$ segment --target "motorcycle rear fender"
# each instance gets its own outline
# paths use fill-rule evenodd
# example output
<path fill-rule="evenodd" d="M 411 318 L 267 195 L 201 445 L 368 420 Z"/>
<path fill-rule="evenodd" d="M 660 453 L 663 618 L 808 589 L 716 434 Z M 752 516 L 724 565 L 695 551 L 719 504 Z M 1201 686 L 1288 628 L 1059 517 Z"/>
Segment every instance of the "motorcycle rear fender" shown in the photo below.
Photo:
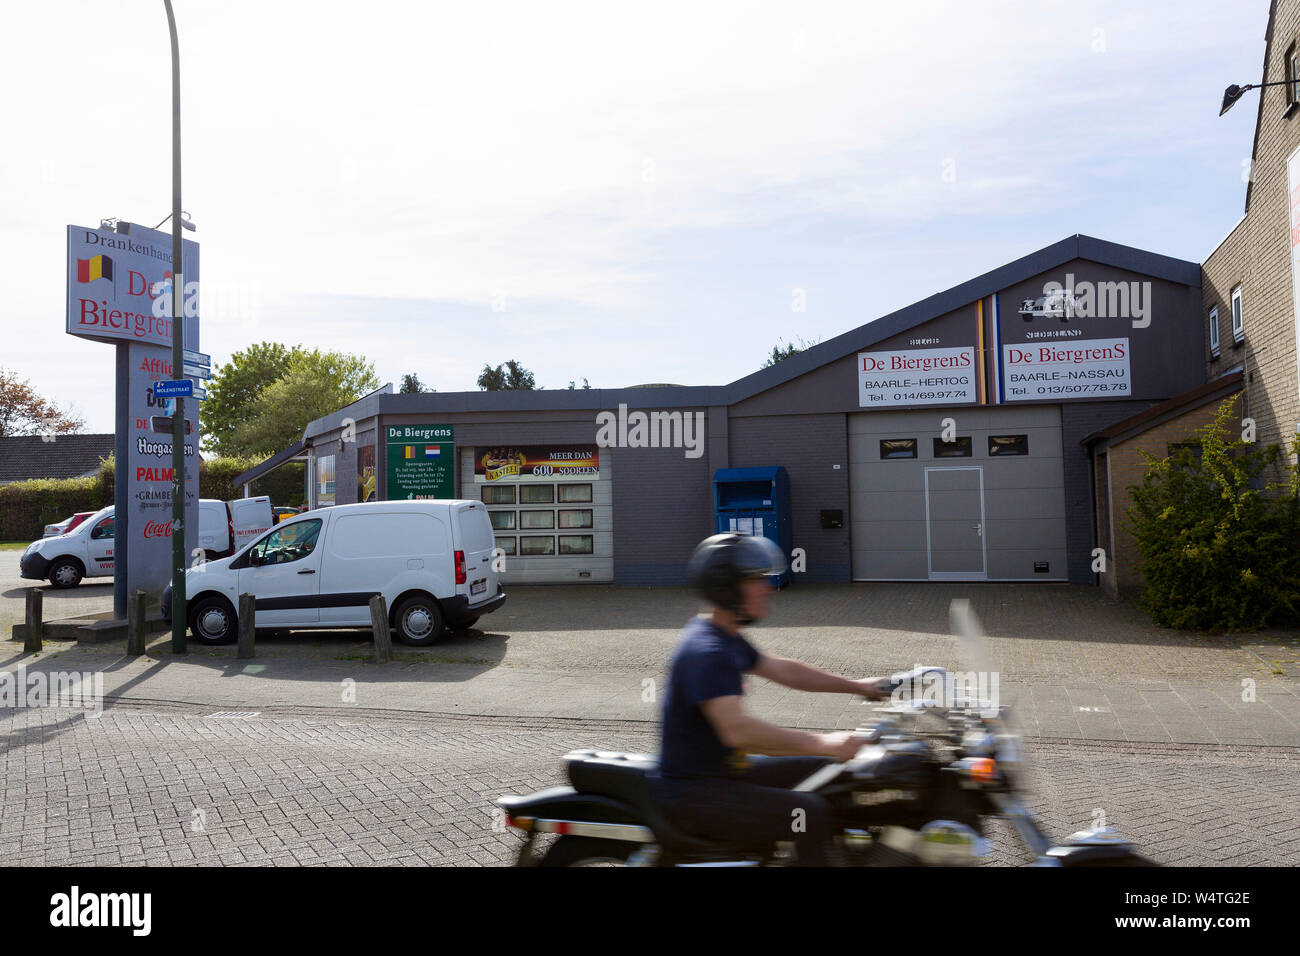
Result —
<path fill-rule="evenodd" d="M 500 797 L 496 802 L 511 818 L 529 818 L 535 821 L 549 821 L 627 825 L 645 827 L 645 821 L 631 806 L 619 800 L 604 795 L 581 793 L 568 786 L 557 786 L 528 795 Z M 545 832 L 558 832 L 550 828 L 539 828 Z"/>

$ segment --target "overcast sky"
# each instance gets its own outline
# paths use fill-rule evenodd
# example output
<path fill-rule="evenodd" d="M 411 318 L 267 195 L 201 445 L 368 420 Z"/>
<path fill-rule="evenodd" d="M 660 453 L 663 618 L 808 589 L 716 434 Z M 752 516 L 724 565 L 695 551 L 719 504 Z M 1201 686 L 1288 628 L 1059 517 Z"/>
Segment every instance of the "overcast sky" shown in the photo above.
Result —
<path fill-rule="evenodd" d="M 778 339 L 823 340 L 1077 232 L 1200 262 L 1240 218 L 1258 93 L 1218 118 L 1223 87 L 1259 80 L 1268 2 L 1119 2 L 751 3 L 303 3 L 175 0 L 182 53 L 184 194 L 202 248 L 202 347 L 216 363 L 263 339 L 361 353 L 395 386 L 407 371 L 441 391 L 472 390 L 482 365 L 520 359 L 543 385 L 722 384 L 756 370 Z M 0 362 L 85 417 L 90 431 L 112 431 L 113 348 L 65 334 L 65 228 L 115 216 L 153 226 L 170 211 L 170 77 L 166 16 L 158 0 L 6 4 L 0 106 L 0 287 L 12 334 L 0 338 Z"/>

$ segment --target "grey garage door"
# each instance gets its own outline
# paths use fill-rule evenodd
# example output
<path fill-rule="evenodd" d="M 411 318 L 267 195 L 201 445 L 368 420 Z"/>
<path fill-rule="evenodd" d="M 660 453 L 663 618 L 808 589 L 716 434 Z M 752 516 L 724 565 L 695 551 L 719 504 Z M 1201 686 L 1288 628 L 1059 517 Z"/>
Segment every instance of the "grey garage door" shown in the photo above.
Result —
<path fill-rule="evenodd" d="M 1065 580 L 1065 502 L 1059 405 L 865 412 L 849 415 L 850 523 L 854 580 Z M 969 439 L 969 455 L 950 457 L 934 447 L 948 417 L 952 419 L 957 437 Z"/>

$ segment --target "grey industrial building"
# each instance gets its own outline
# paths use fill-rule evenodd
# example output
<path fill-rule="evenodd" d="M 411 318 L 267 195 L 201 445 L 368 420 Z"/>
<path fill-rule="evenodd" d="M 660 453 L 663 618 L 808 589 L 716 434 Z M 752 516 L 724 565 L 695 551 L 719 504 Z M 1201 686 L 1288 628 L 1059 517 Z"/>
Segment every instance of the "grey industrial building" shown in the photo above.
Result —
<path fill-rule="evenodd" d="M 1086 437 L 1207 382 L 1200 265 L 1077 235 L 836 337 L 727 385 L 578 390 L 400 394 L 384 389 L 307 426 L 302 441 L 237 479 L 244 483 L 291 459 L 306 459 L 312 507 L 421 494 L 411 475 L 441 475 L 438 494 L 487 501 L 507 562 L 506 583 L 591 581 L 630 585 L 680 585 L 685 559 L 699 539 L 715 530 L 713 475 L 723 468 L 783 466 L 789 475 L 794 544 L 806 563 L 795 579 L 828 582 L 875 580 L 1065 581 L 1095 584 L 1096 490 Z M 635 427 L 635 412 L 648 415 L 651 435 Z"/>

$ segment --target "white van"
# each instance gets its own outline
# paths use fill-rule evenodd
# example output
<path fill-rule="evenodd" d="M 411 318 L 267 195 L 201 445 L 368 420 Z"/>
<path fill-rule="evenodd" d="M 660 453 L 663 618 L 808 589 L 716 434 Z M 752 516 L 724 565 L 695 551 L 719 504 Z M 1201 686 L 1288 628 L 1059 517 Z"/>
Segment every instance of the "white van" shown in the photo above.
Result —
<path fill-rule="evenodd" d="M 332 506 L 287 518 L 233 555 L 186 571 L 188 625 L 197 641 L 215 645 L 236 639 L 239 595 L 255 595 L 255 627 L 269 629 L 370 627 L 370 597 L 383 594 L 396 638 L 410 645 L 425 646 L 435 643 L 448 628 L 465 629 L 506 602 L 492 563 L 494 537 L 485 506 L 477 500 L 403 500 Z M 162 596 L 162 615 L 171 623 L 171 587 Z"/>
<path fill-rule="evenodd" d="M 213 499 L 201 499 L 199 504 L 200 512 L 199 546 L 203 549 L 205 559 L 209 560 L 232 555 L 257 536 L 270 529 L 275 524 L 269 496 L 258 496 L 224 501 Z"/>
<path fill-rule="evenodd" d="M 20 560 L 20 575 L 25 578 L 40 580 L 48 579 L 56 588 L 76 587 L 86 577 L 113 577 L 115 569 L 114 542 L 114 506 L 108 506 L 79 524 L 69 533 L 44 538 L 29 545 Z M 202 498 L 199 503 L 199 545 L 207 559 L 231 555 L 245 543 L 270 528 L 273 522 L 269 496 L 225 501 Z"/>

